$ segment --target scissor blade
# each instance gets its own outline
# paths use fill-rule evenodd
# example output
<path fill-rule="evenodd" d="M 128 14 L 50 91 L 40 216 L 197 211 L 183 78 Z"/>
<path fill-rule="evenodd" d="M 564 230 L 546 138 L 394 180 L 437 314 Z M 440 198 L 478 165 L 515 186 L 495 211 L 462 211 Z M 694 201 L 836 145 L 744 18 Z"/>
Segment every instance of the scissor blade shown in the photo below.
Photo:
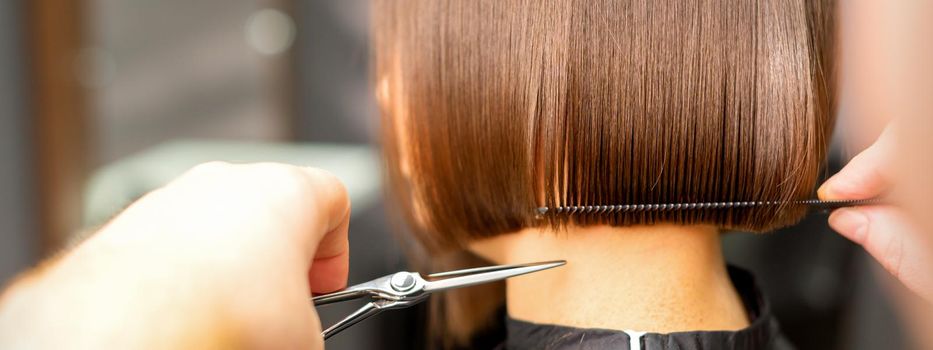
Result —
<path fill-rule="evenodd" d="M 362 291 L 349 289 L 347 290 L 343 290 L 332 293 L 322 295 L 314 296 L 312 298 L 312 303 L 317 306 L 361 298 L 362 296 L 366 295 Z"/>
<path fill-rule="evenodd" d="M 360 322 L 383 311 L 373 302 L 365 304 L 365 305 L 353 313 L 328 328 L 322 332 L 322 336 L 326 340 L 332 336 Z"/>
<path fill-rule="evenodd" d="M 476 285 L 506 279 L 512 277 L 548 269 L 564 265 L 566 261 L 554 261 L 513 265 L 505 265 L 476 268 L 446 272 L 432 274 L 428 276 L 428 280 L 423 290 L 428 293 Z"/>

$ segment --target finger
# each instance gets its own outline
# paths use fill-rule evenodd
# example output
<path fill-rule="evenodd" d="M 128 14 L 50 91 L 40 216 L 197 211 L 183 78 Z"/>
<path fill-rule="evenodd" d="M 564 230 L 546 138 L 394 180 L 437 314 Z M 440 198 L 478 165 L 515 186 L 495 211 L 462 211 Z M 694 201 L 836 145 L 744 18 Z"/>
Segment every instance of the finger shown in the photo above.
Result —
<path fill-rule="evenodd" d="M 892 155 L 893 128 L 889 127 L 881 134 L 876 142 L 855 157 L 838 173 L 825 182 L 818 191 L 819 198 L 826 200 L 867 199 L 878 196 L 885 192 L 890 183 L 887 173 Z"/>
<path fill-rule="evenodd" d="M 214 162 L 197 166 L 161 191 L 175 195 L 174 202 L 183 203 L 186 208 L 198 208 L 180 210 L 186 217 L 180 220 L 189 231 L 201 232 L 199 236 L 205 236 L 204 232 L 216 232 L 229 236 L 229 231 L 248 229 L 264 233 L 263 240 L 282 242 L 288 252 L 298 254 L 296 258 L 305 265 L 296 267 L 309 278 L 309 286 L 314 291 L 340 289 L 347 279 L 349 250 L 347 235 L 350 205 L 346 189 L 336 177 L 323 170 L 275 163 L 231 164 Z M 248 244 L 252 244 L 253 236 L 246 235 Z M 180 204 L 172 204 L 171 208 L 177 208 Z M 285 237 L 284 241 L 273 239 Z"/>
<path fill-rule="evenodd" d="M 933 286 L 933 279 L 927 274 L 923 272 L 929 268 L 928 262 L 932 252 L 927 252 L 929 246 L 920 241 L 919 237 L 903 215 L 894 208 L 889 206 L 870 206 L 864 207 L 839 209 L 832 213 L 829 219 L 830 226 L 842 235 L 860 245 L 890 273 L 914 291 L 929 297 Z"/>
<path fill-rule="evenodd" d="M 312 253 L 309 257 L 310 267 L 308 271 L 309 287 L 313 293 L 320 293 L 333 291 L 345 287 L 349 269 L 349 254 L 348 231 L 350 212 L 350 202 L 345 188 L 339 180 L 328 172 L 319 169 L 309 168 L 302 168 L 308 175 L 311 181 L 312 192 L 315 197 L 312 215 L 318 223 L 318 229 L 311 232 L 309 245 Z"/>
<path fill-rule="evenodd" d="M 339 226 L 325 235 L 318 245 L 308 275 L 311 293 L 323 293 L 337 290 L 346 286 L 349 268 L 349 254 L 348 229 L 350 212 L 349 208 Z"/>
<path fill-rule="evenodd" d="M 312 293 L 325 293 L 335 291 L 344 288 L 347 284 L 349 261 L 349 250 L 339 255 L 325 258 L 315 258 L 308 273 L 309 288 Z"/>

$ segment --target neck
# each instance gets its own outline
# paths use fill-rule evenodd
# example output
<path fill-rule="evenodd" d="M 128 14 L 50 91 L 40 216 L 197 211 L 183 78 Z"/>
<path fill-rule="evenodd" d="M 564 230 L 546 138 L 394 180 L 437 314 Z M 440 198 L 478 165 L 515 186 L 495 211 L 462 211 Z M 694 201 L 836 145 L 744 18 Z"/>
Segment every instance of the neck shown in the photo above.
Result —
<path fill-rule="evenodd" d="M 562 259 L 568 261 L 566 266 L 510 279 L 507 283 L 507 309 L 511 317 L 530 322 L 578 327 L 645 331 L 662 333 L 702 330 L 734 330 L 747 327 L 748 320 L 741 302 L 728 277 L 720 247 L 718 231 L 713 227 L 656 225 L 635 227 L 573 227 L 564 232 L 548 232 L 538 229 L 530 229 L 477 242 L 470 247 L 474 252 L 497 263 L 508 264 Z"/>

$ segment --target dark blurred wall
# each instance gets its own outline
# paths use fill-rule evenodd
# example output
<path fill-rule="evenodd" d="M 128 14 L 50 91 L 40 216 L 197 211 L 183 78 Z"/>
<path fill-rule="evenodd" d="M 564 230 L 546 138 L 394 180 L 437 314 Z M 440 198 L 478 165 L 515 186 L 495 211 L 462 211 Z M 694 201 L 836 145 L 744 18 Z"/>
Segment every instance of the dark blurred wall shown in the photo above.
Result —
<path fill-rule="evenodd" d="M 297 26 L 297 35 L 293 52 L 296 72 L 294 99 L 297 114 L 294 131 L 297 140 L 306 142 L 373 143 L 378 120 L 375 114 L 374 93 L 369 82 L 368 0 L 348 0 L 342 1 L 310 0 L 296 2 L 293 11 Z M 392 229 L 385 216 L 385 205 L 381 204 L 367 208 L 354 207 L 354 216 L 350 224 L 351 261 L 349 283 L 358 283 L 404 269 L 405 260 Z M 420 309 L 413 308 L 384 313 L 350 328 L 327 341 L 327 349 L 420 349 L 424 344 L 418 335 L 423 326 L 420 316 Z M 318 309 L 323 325 L 330 325 L 360 307 L 361 303 L 343 303 Z"/>
<path fill-rule="evenodd" d="M 320 142 L 345 142 L 364 143 L 369 142 L 377 129 L 377 120 L 375 113 L 374 92 L 369 81 L 369 60 L 368 41 L 369 19 L 368 0 L 347 0 L 343 1 L 312 0 L 297 2 L 295 12 L 297 20 L 297 40 L 294 54 L 297 74 L 296 95 L 298 117 L 296 121 L 296 135 L 299 139 Z"/>
<path fill-rule="evenodd" d="M 0 283 L 3 283 L 19 271 L 31 264 L 38 255 L 38 235 L 35 221 L 33 183 L 31 156 L 32 152 L 30 120 L 27 108 L 28 102 L 24 53 L 23 27 L 24 1 L 1 1 L 0 6 L 0 243 Z"/>

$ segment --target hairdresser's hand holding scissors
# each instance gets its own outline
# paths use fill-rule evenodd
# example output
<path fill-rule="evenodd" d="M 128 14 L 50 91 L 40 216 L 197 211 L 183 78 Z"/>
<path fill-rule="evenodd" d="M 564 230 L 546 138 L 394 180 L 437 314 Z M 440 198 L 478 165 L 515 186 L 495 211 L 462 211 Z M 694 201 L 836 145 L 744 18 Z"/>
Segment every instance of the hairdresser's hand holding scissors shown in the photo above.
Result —
<path fill-rule="evenodd" d="M 345 189 L 337 179 L 323 171 L 276 164 L 235 165 L 209 164 L 196 167 L 174 182 L 143 197 L 85 242 L 23 277 L 8 289 L 0 300 L 0 348 L 280 348 L 303 349 L 323 347 L 319 320 L 309 299 L 312 292 L 328 292 L 342 288 L 346 283 L 348 264 L 347 228 L 350 208 Z"/>
<path fill-rule="evenodd" d="M 839 209 L 830 214 L 829 223 L 836 231 L 861 246 L 878 261 L 887 270 L 909 288 L 929 301 L 933 301 L 933 252 L 930 248 L 929 236 L 925 236 L 905 211 L 890 205 L 877 205 Z M 874 144 L 855 157 L 841 171 L 826 182 L 819 190 L 820 198 L 826 200 L 843 200 L 872 198 L 891 192 L 893 175 L 890 170 L 894 168 L 895 146 L 894 128 L 888 127 Z"/>

